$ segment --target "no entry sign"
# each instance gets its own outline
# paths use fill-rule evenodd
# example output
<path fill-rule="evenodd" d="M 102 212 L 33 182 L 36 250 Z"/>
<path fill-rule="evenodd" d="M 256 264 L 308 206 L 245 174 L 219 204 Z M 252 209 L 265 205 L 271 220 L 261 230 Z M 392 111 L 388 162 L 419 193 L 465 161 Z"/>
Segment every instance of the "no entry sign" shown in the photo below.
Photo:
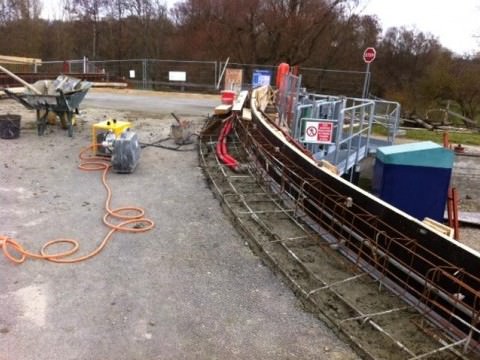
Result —
<path fill-rule="evenodd" d="M 363 57 L 364 62 L 368 64 L 374 61 L 376 57 L 376 52 L 375 48 L 371 47 L 369 47 L 364 50 Z"/>
<path fill-rule="evenodd" d="M 333 137 L 333 123 L 328 121 L 306 121 L 305 128 L 304 141 L 308 143 L 327 144 L 332 143 Z"/>

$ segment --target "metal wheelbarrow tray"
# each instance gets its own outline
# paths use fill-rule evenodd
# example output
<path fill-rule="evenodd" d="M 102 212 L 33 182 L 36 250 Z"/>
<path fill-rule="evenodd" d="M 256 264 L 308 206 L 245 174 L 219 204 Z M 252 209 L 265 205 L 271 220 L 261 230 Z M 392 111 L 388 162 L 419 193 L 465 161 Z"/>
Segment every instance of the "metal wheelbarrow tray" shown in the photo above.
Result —
<path fill-rule="evenodd" d="M 92 85 L 90 82 L 62 75 L 59 75 L 56 80 L 39 80 L 32 85 L 41 93 L 37 94 L 27 88 L 24 93 L 18 94 L 12 92 L 7 89 L 4 89 L 5 94 L 19 102 L 29 109 L 36 110 L 37 116 L 37 125 L 38 135 L 43 135 L 47 125 L 47 121 L 49 112 L 53 113 L 60 118 L 63 127 L 67 129 L 69 137 L 73 136 L 73 118 L 75 113 L 78 114 L 78 108 Z"/>

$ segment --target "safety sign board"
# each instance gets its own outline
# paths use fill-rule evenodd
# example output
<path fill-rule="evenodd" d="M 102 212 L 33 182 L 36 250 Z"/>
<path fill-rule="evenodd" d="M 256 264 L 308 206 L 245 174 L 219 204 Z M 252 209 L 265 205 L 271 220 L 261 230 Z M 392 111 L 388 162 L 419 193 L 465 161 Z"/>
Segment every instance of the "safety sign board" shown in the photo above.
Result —
<path fill-rule="evenodd" d="M 305 121 L 305 128 L 304 141 L 308 143 L 327 144 L 332 143 L 333 137 L 333 122 L 327 121 Z"/>

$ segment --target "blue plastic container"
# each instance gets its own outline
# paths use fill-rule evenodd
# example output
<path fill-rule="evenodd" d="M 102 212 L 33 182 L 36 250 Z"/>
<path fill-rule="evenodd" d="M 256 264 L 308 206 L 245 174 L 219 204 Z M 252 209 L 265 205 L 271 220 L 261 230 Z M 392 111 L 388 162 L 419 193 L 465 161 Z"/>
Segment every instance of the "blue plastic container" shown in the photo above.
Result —
<path fill-rule="evenodd" d="M 430 141 L 414 143 L 381 147 L 377 149 L 373 181 L 372 185 L 374 194 L 392 205 L 421 220 L 428 217 L 438 221 L 443 221 L 448 192 L 454 160 L 454 153 Z"/>

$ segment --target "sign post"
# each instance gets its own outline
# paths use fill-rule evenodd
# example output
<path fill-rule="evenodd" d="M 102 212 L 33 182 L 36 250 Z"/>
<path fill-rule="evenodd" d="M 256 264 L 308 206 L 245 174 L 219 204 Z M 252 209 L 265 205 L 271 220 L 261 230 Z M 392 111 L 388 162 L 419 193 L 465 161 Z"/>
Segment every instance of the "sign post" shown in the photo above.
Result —
<path fill-rule="evenodd" d="M 364 83 L 362 95 L 362 98 L 366 98 L 368 96 L 368 92 L 370 83 L 370 64 L 375 60 L 376 56 L 376 52 L 375 48 L 371 47 L 369 47 L 364 50 L 363 57 L 363 59 L 366 64 L 365 78 Z"/>

